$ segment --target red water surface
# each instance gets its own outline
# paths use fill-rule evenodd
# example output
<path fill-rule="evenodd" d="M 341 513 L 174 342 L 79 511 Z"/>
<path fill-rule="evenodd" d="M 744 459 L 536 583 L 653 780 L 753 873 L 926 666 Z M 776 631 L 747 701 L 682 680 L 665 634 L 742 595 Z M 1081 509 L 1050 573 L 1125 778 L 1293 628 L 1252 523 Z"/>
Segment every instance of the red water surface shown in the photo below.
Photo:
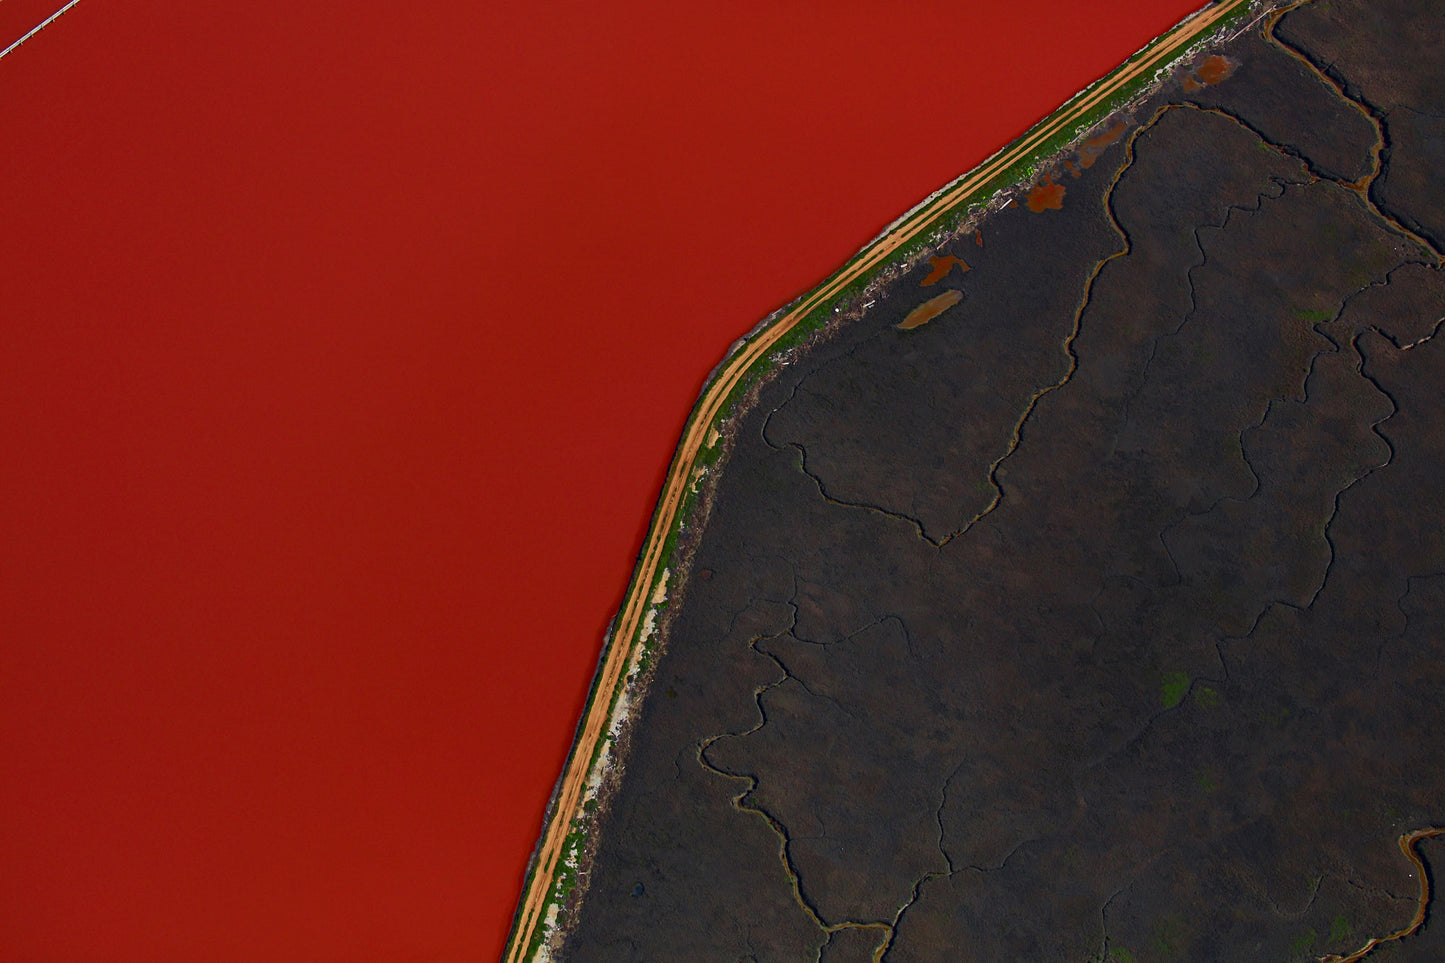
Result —
<path fill-rule="evenodd" d="M 609 619 L 619 602 L 675 440 L 703 377 L 733 339 L 834 268 L 894 216 L 1007 141 L 1193 7 L 1179 0 L 910 3 L 432 3 L 85 0 L 0 64 L 0 960 L 449 961 L 496 958 Z"/>

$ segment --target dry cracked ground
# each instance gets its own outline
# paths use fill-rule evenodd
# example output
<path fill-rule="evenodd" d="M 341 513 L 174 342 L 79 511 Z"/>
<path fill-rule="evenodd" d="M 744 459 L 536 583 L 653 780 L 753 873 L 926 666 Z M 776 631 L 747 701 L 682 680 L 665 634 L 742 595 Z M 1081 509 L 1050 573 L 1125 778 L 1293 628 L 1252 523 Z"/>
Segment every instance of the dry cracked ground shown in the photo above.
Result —
<path fill-rule="evenodd" d="M 558 958 L 582 961 L 1281 961 L 1345 954 L 1406 924 L 1418 905 L 1419 882 L 1395 843 L 1402 832 L 1445 823 L 1445 342 L 1444 311 L 1445 11 L 1436 0 L 1328 0 L 1272 17 L 1183 70 L 1118 132 L 1062 164 L 1033 200 L 1004 209 L 943 249 L 892 284 L 869 310 L 784 368 L 741 417 L 669 633 Z M 1420 932 L 1372 952 L 1379 960 L 1445 960 L 1445 914 L 1438 902 Z M 918 304 L 951 290 L 958 302 L 911 331 L 897 326 Z M 1445 866 L 1445 837 L 1420 844 L 1424 859 Z"/>

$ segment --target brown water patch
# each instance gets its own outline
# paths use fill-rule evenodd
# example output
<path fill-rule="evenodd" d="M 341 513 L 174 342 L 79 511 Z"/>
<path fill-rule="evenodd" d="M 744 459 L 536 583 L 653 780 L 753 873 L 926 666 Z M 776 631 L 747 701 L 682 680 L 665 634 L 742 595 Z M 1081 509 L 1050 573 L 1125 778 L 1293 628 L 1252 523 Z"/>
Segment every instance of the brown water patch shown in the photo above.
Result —
<path fill-rule="evenodd" d="M 946 291 L 924 302 L 913 309 L 897 327 L 902 330 L 910 330 L 918 327 L 926 323 L 957 303 L 962 299 L 962 292 L 956 289 Z"/>
<path fill-rule="evenodd" d="M 983 241 L 982 234 L 980 229 L 975 229 L 975 239 L 977 246 L 982 247 L 983 245 Z"/>
<path fill-rule="evenodd" d="M 1081 170 L 1075 166 L 1071 160 L 1065 158 L 1064 165 L 1065 169 L 1074 177 L 1077 178 L 1081 176 Z"/>
<path fill-rule="evenodd" d="M 1201 82 L 1208 85 L 1215 85 L 1228 77 L 1236 67 L 1236 63 L 1218 53 L 1207 58 L 1196 71 L 1196 75 Z"/>
<path fill-rule="evenodd" d="M 1232 74 L 1238 63 L 1234 61 L 1217 53 L 1205 59 L 1193 72 L 1186 76 L 1182 83 L 1183 91 L 1193 92 L 1201 89 L 1205 86 L 1218 84 Z"/>
<path fill-rule="evenodd" d="M 921 282 L 921 286 L 930 286 L 945 278 L 956 264 L 964 272 L 970 270 L 969 265 L 960 258 L 950 255 L 929 257 L 932 270 Z"/>
<path fill-rule="evenodd" d="M 1118 140 L 1126 130 L 1127 126 L 1123 120 L 1117 120 L 1104 131 L 1085 140 L 1079 149 L 1079 167 L 1086 168 L 1091 166 L 1109 145 Z"/>
<path fill-rule="evenodd" d="M 1029 210 L 1037 213 L 1048 209 L 1061 210 L 1065 189 L 1063 185 L 1054 183 L 1051 177 L 1045 177 L 1044 181 L 1031 190 L 1028 197 L 1027 204 Z"/>

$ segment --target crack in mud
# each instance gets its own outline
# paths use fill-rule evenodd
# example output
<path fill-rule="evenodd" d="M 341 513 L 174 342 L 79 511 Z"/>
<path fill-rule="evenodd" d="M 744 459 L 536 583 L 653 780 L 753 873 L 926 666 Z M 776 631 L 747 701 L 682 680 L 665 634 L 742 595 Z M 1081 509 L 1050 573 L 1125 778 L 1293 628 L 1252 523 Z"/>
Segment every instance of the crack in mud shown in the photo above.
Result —
<path fill-rule="evenodd" d="M 795 901 L 819 930 L 829 935 L 842 930 L 876 930 L 886 933 L 874 957 L 875 962 L 881 958 L 892 938 L 894 922 L 878 920 L 844 920 L 834 923 L 826 922 L 818 908 L 804 893 L 799 872 L 793 862 L 790 851 L 792 837 L 780 819 L 750 797 L 759 785 L 759 777 L 753 773 L 733 772 L 714 764 L 706 758 L 709 748 L 721 739 L 746 736 L 762 729 L 769 722 L 762 698 L 765 693 L 792 680 L 812 695 L 817 695 L 776 656 L 758 647 L 758 643 L 790 634 L 796 626 L 797 610 L 795 577 L 793 598 L 786 603 L 793 607 L 793 624 L 779 632 L 753 636 L 747 646 L 756 654 L 771 660 L 781 673 L 781 677 L 754 689 L 754 699 L 759 718 L 754 726 L 741 732 L 726 732 L 703 739 L 696 747 L 696 759 L 705 770 L 724 778 L 744 780 L 748 784 L 746 789 L 731 799 L 732 807 L 741 812 L 751 812 L 761 817 L 779 838 L 779 856 Z M 835 699 L 819 696 L 849 714 Z M 819 949 L 819 960 L 827 941 Z"/>
<path fill-rule="evenodd" d="M 1374 325 L 1369 328 L 1385 338 L 1398 350 L 1408 350 L 1424 344 L 1432 340 L 1445 324 L 1445 317 L 1436 321 L 1430 333 L 1411 342 L 1402 344 L 1397 337 Z"/>

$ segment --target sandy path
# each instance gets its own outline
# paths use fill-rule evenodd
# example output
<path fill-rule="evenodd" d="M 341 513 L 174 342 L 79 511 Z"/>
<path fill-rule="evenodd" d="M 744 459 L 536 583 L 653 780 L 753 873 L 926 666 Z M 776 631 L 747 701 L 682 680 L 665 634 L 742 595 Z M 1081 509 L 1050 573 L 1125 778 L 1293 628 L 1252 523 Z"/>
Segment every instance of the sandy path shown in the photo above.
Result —
<path fill-rule="evenodd" d="M 1050 137 L 1070 126 L 1133 79 L 1156 69 L 1213 24 L 1250 0 L 1226 0 L 1196 13 L 1138 59 L 977 168 L 865 250 L 854 261 L 762 331 L 733 357 L 699 399 L 674 457 L 640 561 L 614 629 L 612 645 L 601 668 L 598 684 L 560 786 L 556 808 L 545 830 L 535 869 L 521 900 L 513 932 L 504 955 L 504 963 L 521 963 L 541 920 L 571 821 L 575 816 L 597 743 L 607 726 L 613 698 L 627 662 L 657 571 L 666 538 L 671 530 L 698 455 L 723 404 L 750 367 L 809 313 L 877 266 L 901 245 L 934 226 L 942 216 L 970 198 L 996 175 Z"/>

